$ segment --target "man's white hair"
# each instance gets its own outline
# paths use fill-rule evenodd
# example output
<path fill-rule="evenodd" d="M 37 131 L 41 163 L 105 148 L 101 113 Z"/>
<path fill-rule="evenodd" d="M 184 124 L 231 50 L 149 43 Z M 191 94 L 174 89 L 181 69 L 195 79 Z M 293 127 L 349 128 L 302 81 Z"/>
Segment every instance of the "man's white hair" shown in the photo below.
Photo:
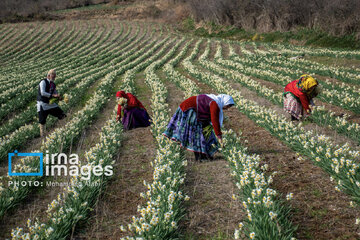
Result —
<path fill-rule="evenodd" d="M 51 69 L 50 71 L 49 69 L 47 76 L 51 76 L 56 75 L 56 70 L 55 69 Z"/>

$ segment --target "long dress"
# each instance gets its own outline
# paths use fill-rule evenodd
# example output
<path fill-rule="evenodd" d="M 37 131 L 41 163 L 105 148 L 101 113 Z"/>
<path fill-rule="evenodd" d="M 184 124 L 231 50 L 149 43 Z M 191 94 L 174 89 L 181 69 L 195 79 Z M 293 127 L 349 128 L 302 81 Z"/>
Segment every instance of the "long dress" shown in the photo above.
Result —
<path fill-rule="evenodd" d="M 127 107 L 123 109 L 124 114 L 122 119 L 122 123 L 125 130 L 128 130 L 141 127 L 146 127 L 150 126 L 150 117 L 147 112 L 145 108 L 142 104 L 135 96 L 130 93 L 125 93 L 120 95 L 120 97 L 123 97 L 127 99 Z M 118 103 L 118 108 L 117 115 L 121 117 L 122 106 Z"/>
<path fill-rule="evenodd" d="M 216 135 L 221 136 L 219 120 L 219 108 L 216 102 L 206 95 L 197 95 L 199 96 L 194 96 L 187 99 L 183 102 L 172 117 L 166 129 L 163 134 L 164 135 L 172 140 L 178 142 L 183 147 L 192 152 L 205 154 L 211 157 L 219 148 L 219 144 Z M 203 129 L 211 124 L 214 130 L 207 136 L 205 136 Z"/>
<path fill-rule="evenodd" d="M 309 116 L 310 111 L 311 113 L 310 104 L 314 105 L 312 98 L 316 97 L 319 93 L 318 81 L 314 78 L 307 74 L 305 74 L 300 76 L 300 78 L 291 82 L 287 84 L 284 90 L 284 110 L 292 116 L 292 120 L 299 119 Z"/>
<path fill-rule="evenodd" d="M 286 86 L 284 90 L 284 111 L 285 111 L 290 114 L 293 118 L 300 119 L 308 116 L 308 114 L 304 110 L 309 110 L 310 100 L 308 96 L 298 88 L 298 80 L 295 80 L 286 85 Z"/>

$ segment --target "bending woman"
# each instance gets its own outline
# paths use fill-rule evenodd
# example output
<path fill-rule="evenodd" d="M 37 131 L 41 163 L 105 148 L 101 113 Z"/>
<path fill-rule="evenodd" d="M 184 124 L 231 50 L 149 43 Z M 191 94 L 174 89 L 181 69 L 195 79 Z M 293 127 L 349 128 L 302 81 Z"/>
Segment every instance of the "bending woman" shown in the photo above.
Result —
<path fill-rule="evenodd" d="M 292 121 L 301 119 L 308 116 L 311 112 L 310 105 L 314 105 L 312 99 L 318 95 L 320 90 L 318 85 L 318 81 L 309 75 L 305 74 L 305 75 L 300 76 L 300 79 L 295 80 L 286 85 L 284 92 L 284 110 L 290 114 Z"/>
<path fill-rule="evenodd" d="M 227 109 L 235 104 L 231 96 L 223 94 L 217 95 L 210 94 L 210 95 L 201 94 L 201 95 L 191 97 L 182 102 L 173 116 L 168 125 L 167 128 L 163 134 L 167 137 L 175 141 L 179 142 L 181 146 L 195 153 L 196 161 L 200 158 L 211 158 L 214 153 L 218 150 L 219 146 L 218 140 L 222 141 L 221 127 L 223 123 L 223 109 Z"/>
<path fill-rule="evenodd" d="M 118 91 L 116 95 L 118 103 L 117 120 L 117 121 L 121 121 L 122 111 L 123 111 L 122 123 L 124 127 L 124 129 L 128 130 L 140 127 L 146 127 L 150 125 L 150 118 L 145 108 L 142 104 L 135 96 L 130 93 L 126 93 L 123 91 Z"/>

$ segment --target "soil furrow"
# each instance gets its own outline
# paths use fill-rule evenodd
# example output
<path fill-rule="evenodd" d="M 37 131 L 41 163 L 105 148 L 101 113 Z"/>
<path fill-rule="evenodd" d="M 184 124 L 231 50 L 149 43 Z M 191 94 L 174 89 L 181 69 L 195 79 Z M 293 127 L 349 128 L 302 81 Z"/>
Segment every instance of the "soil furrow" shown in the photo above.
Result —
<path fill-rule="evenodd" d="M 293 213 L 292 222 L 299 225 L 298 234 L 297 239 L 359 239 L 358 230 L 355 224 L 356 217 L 359 216 L 359 209 L 350 207 L 350 199 L 346 194 L 335 191 L 335 185 L 329 180 L 329 176 L 320 168 L 316 166 L 309 160 L 298 160 L 299 156 L 293 151 L 263 128 L 259 126 L 246 116 L 233 107 L 228 110 L 229 119 L 227 126 L 237 132 L 241 132 L 250 153 L 259 154 L 262 158 L 264 164 L 268 164 L 270 172 L 279 172 L 274 178 L 273 188 L 282 194 L 283 199 L 290 192 L 294 193 L 294 198 L 291 202 Z M 234 88 L 239 91 L 245 98 L 254 100 L 260 105 L 274 109 L 277 107 L 266 100 L 258 97 L 253 93 L 237 84 L 231 83 Z"/>
<path fill-rule="evenodd" d="M 185 235 L 185 239 L 233 239 L 234 232 L 238 225 L 245 217 L 240 203 L 232 199 L 232 195 L 238 193 L 229 171 L 228 162 L 218 152 L 214 156 L 214 160 L 201 162 L 202 161 L 195 161 L 194 154 L 187 151 L 186 155 L 189 161 L 186 171 L 187 174 L 185 186 L 185 192 L 191 198 L 187 204 L 187 214 L 182 224 Z M 180 72 L 193 81 L 199 86 L 202 94 L 207 93 L 216 93 L 212 88 L 185 74 L 183 69 L 179 68 Z"/>

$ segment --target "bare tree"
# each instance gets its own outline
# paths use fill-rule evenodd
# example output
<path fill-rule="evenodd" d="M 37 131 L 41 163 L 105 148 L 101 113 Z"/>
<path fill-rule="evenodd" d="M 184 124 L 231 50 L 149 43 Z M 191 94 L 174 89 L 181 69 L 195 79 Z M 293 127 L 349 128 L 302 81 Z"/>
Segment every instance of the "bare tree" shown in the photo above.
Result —
<path fill-rule="evenodd" d="M 286 31 L 301 26 L 311 28 L 321 29 L 335 35 L 342 35 L 360 32 L 360 0 L 240 0 L 204 0 L 200 1 L 194 0 L 187 0 L 194 16 L 197 21 L 204 20 L 224 24 L 232 24 L 245 29 L 255 29 L 266 32 L 275 30 Z"/>

